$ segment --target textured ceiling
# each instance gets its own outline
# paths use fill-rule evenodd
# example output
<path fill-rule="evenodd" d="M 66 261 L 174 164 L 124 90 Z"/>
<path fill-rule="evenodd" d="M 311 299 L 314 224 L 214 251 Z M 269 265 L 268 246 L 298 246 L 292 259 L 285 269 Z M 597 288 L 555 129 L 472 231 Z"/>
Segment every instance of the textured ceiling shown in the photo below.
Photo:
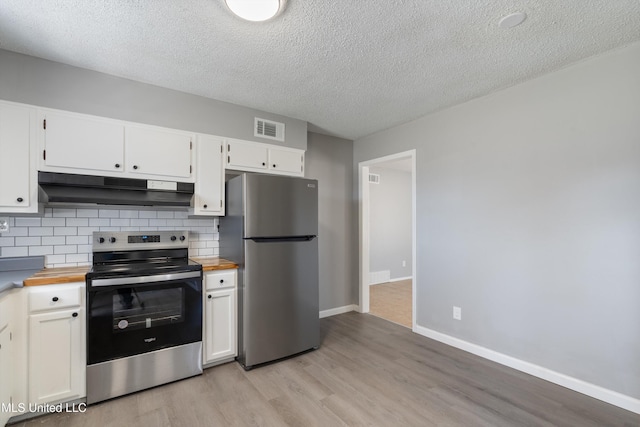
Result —
<path fill-rule="evenodd" d="M 222 0 L 0 0 L 0 48 L 309 121 L 309 129 L 352 140 L 540 75 L 601 52 L 640 40 L 640 0 L 361 0 L 355 1 L 289 0 L 285 13 L 268 23 L 248 23 L 232 16 Z M 499 18 L 514 11 L 524 11 L 529 17 L 522 25 L 506 31 L 498 26 Z"/>

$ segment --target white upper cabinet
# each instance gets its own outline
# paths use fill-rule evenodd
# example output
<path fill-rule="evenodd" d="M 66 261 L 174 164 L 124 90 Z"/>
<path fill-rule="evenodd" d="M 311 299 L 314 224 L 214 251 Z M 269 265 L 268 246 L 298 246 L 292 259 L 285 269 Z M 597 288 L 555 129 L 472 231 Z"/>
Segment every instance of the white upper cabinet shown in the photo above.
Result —
<path fill-rule="evenodd" d="M 302 150 L 271 145 L 269 144 L 258 143 L 228 139 L 227 144 L 226 168 L 235 170 L 297 176 L 304 176 L 304 151 Z"/>
<path fill-rule="evenodd" d="M 39 109 L 39 122 L 41 127 L 39 170 L 43 171 L 108 176 L 188 182 L 194 182 L 192 146 L 195 138 L 193 133 L 99 117 L 50 109 Z"/>
<path fill-rule="evenodd" d="M 219 137 L 201 134 L 197 135 L 196 154 L 197 158 L 196 169 L 195 194 L 192 202 L 193 206 L 193 215 L 217 216 L 221 216 L 225 214 L 224 201 L 224 167 L 223 163 L 224 139 Z"/>
<path fill-rule="evenodd" d="M 267 170 L 268 154 L 268 150 L 265 144 L 256 143 L 234 140 L 228 140 L 227 145 L 227 168 L 231 169 L 246 170 Z"/>
<path fill-rule="evenodd" d="M 191 152 L 194 138 L 193 134 L 174 130 L 144 126 L 127 125 L 125 129 L 125 149 L 126 169 L 130 174 L 159 175 L 178 178 L 190 178 L 192 174 L 191 159 Z"/>
<path fill-rule="evenodd" d="M 271 170 L 294 175 L 304 175 L 304 153 L 300 150 L 286 149 L 269 149 L 269 166 Z"/>
<path fill-rule="evenodd" d="M 124 169 L 124 124 L 113 120 L 77 114 L 47 110 L 40 113 L 43 132 L 42 170 L 58 171 L 54 168 L 74 169 L 76 173 L 94 173 L 98 171 L 104 171 L 121 173 Z"/>
<path fill-rule="evenodd" d="M 35 166 L 35 133 L 36 109 L 19 104 L 0 102 L 0 212 L 9 213 L 32 213 L 38 211 L 37 196 L 37 174 Z"/>

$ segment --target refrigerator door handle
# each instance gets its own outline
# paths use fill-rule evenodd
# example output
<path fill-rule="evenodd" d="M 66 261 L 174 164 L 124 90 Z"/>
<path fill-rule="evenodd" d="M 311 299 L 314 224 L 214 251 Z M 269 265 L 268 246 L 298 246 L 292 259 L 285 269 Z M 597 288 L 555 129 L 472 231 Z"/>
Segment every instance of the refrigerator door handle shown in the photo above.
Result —
<path fill-rule="evenodd" d="M 317 236 L 313 235 L 307 235 L 303 236 L 295 236 L 273 237 L 256 237 L 244 238 L 247 240 L 251 240 L 258 243 L 277 242 L 290 242 L 311 241 Z"/>

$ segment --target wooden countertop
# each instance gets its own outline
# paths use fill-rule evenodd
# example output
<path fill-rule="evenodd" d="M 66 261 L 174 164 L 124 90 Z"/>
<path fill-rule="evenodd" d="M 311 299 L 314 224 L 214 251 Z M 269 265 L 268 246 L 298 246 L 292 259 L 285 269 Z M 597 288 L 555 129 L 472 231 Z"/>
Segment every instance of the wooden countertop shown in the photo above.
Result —
<path fill-rule="evenodd" d="M 24 280 L 24 286 L 34 286 L 54 284 L 59 284 L 77 282 L 84 282 L 86 273 L 90 270 L 90 266 L 83 266 L 81 267 L 70 267 L 46 268 Z"/>
<path fill-rule="evenodd" d="M 36 273 L 30 277 L 24 280 L 24 286 L 35 286 L 53 284 L 60 284 L 76 282 L 84 282 L 86 273 L 90 270 L 91 266 L 83 266 L 81 267 L 72 267 L 46 268 Z M 204 257 L 200 258 L 190 258 L 201 264 L 204 272 L 216 270 L 233 269 L 237 269 L 238 265 L 225 259 L 216 257 Z"/>
<path fill-rule="evenodd" d="M 238 265 L 228 260 L 222 258 L 216 257 L 191 257 L 192 260 L 197 262 L 201 264 L 204 272 L 216 270 L 233 269 L 237 269 Z"/>

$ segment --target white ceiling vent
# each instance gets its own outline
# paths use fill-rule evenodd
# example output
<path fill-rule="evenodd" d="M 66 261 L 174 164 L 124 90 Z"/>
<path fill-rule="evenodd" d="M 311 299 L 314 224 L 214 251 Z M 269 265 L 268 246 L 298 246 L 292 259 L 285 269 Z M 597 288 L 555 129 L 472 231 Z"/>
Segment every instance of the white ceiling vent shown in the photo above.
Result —
<path fill-rule="evenodd" d="M 369 173 L 369 183 L 375 184 L 379 184 L 380 182 L 380 175 L 378 174 Z"/>
<path fill-rule="evenodd" d="M 262 119 L 256 117 L 254 125 L 254 136 L 284 142 L 285 128 L 285 124 L 283 123 L 270 121 Z"/>

